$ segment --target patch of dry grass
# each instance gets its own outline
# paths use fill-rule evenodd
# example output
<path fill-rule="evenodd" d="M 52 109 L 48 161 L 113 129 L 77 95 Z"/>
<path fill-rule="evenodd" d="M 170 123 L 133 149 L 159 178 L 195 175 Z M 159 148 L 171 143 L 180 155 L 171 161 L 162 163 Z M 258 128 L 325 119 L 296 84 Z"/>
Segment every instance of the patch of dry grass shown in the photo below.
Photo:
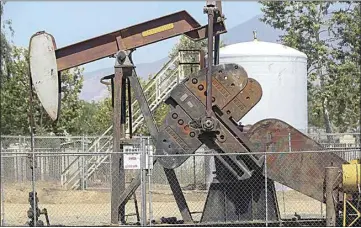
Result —
<path fill-rule="evenodd" d="M 51 223 L 72 226 L 96 226 L 109 225 L 110 221 L 110 191 L 88 190 L 82 191 L 63 189 L 58 183 L 40 182 L 36 182 L 36 189 L 38 195 L 40 208 L 47 208 L 49 213 Z M 5 197 L 5 219 L 6 225 L 23 226 L 27 220 L 27 211 L 30 206 L 28 202 L 28 194 L 31 190 L 31 184 L 30 183 L 7 183 L 4 185 Z M 314 215 L 319 216 L 321 212 L 321 203 L 295 191 L 286 191 L 284 192 L 278 192 L 277 195 L 280 212 L 282 216 L 291 216 L 296 212 L 302 215 Z M 169 186 L 165 185 L 152 185 L 152 210 L 154 219 L 158 219 L 163 216 L 166 217 L 174 216 L 181 218 L 180 214 Z M 202 211 L 207 195 L 207 191 L 184 191 L 185 198 L 191 211 Z M 127 203 L 126 209 L 127 213 L 135 213 L 135 208 L 132 200 Z M 128 221 L 135 222 L 135 216 L 128 217 Z M 139 206 L 140 208 L 140 193 L 138 190 L 137 195 Z M 201 214 L 195 214 L 194 219 L 200 219 Z M 147 197 L 147 207 L 149 206 L 149 194 Z M 149 208 L 147 208 L 147 214 L 149 212 Z M 322 209 L 325 210 L 325 205 Z M 44 221 L 46 219 L 40 218 Z"/>

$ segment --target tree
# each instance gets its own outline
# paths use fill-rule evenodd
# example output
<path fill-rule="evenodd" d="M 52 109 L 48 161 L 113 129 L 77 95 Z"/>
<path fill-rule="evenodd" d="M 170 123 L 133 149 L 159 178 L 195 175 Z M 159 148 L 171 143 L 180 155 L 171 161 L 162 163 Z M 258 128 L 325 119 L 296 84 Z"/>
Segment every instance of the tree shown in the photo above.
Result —
<path fill-rule="evenodd" d="M 331 82 L 328 86 L 329 89 L 333 98 L 330 103 L 331 109 L 336 110 L 340 114 L 333 118 L 333 124 L 337 127 L 340 132 L 351 131 L 359 131 L 360 123 L 360 95 L 361 61 L 361 29 L 360 25 L 361 17 L 361 4 L 353 2 L 346 3 L 344 8 L 341 8 L 334 13 L 331 22 L 332 27 L 330 29 L 335 39 L 336 46 L 331 54 L 333 60 L 328 66 Z"/>
<path fill-rule="evenodd" d="M 81 106 L 78 119 L 76 117 L 75 127 L 77 130 L 78 134 L 87 135 L 97 135 L 99 134 L 98 129 L 98 123 L 96 119 L 96 115 L 98 112 L 99 104 L 93 101 L 89 102 L 82 100 L 80 100 L 80 106 Z"/>
<path fill-rule="evenodd" d="M 77 126 L 77 122 L 82 122 L 81 115 L 83 107 L 79 98 L 80 93 L 83 85 L 83 68 L 76 67 L 72 69 L 64 71 L 61 74 L 62 94 L 61 105 L 60 118 L 55 122 L 51 122 L 52 130 L 55 134 L 60 134 L 64 132 L 74 135 L 83 134 Z"/>
<path fill-rule="evenodd" d="M 97 103 L 97 109 L 95 112 L 94 117 L 93 128 L 97 134 L 103 134 L 113 123 L 113 111 L 111 93 L 111 88 L 112 87 L 108 86 L 108 90 L 110 95 Z M 131 90 L 132 106 L 132 117 L 134 121 L 142 114 L 138 103 L 135 97 L 133 90 Z M 144 122 L 132 133 L 135 134 L 149 135 L 148 129 Z M 144 91 L 146 89 L 146 85 L 150 82 L 150 78 L 147 80 L 143 80 L 139 78 L 140 83 Z M 145 91 L 145 95 L 147 99 L 152 99 L 153 88 Z M 128 104 L 126 102 L 126 111 L 129 112 Z M 128 118 L 127 120 L 125 130 L 128 128 Z M 111 131 L 106 135 L 111 135 Z M 129 113 L 126 114 L 129 115 Z"/>
<path fill-rule="evenodd" d="M 29 131 L 29 121 L 28 117 L 29 111 L 29 87 L 30 78 L 28 54 L 28 49 L 12 46 L 11 52 L 5 54 L 10 56 L 10 60 L 7 65 L 7 70 L 2 81 L 1 98 L 1 128 L 2 134 L 27 134 Z M 79 132 L 76 123 L 80 118 L 80 112 L 81 106 L 78 96 L 82 86 L 82 69 L 75 67 L 72 71 L 68 70 L 62 73 L 62 87 L 61 116 L 58 121 L 54 122 L 49 118 L 36 95 L 33 98 L 33 112 L 36 128 L 36 134 L 43 134 L 51 132 L 57 134 L 61 134 L 65 131 L 71 134 L 78 134 Z"/>
<path fill-rule="evenodd" d="M 113 116 L 112 101 L 111 97 L 108 97 L 98 102 L 97 106 L 97 110 L 94 116 L 94 119 L 93 126 L 98 135 L 100 135 L 104 133 L 113 123 Z M 109 131 L 108 135 L 112 133 L 110 132 Z"/>
<path fill-rule="evenodd" d="M 325 127 L 327 133 L 341 125 L 337 119 L 345 119 L 343 110 L 340 109 L 340 105 L 344 102 L 351 103 L 355 96 L 351 96 L 352 90 L 345 89 L 341 89 L 345 84 L 340 82 L 349 79 L 347 74 L 337 73 L 337 78 L 334 74 L 343 68 L 335 59 L 335 41 L 338 35 L 336 31 L 332 34 L 329 29 L 338 21 L 344 26 L 349 22 L 336 20 L 336 12 L 334 9 L 335 2 L 312 2 L 290 1 L 288 2 L 261 2 L 264 15 L 261 20 L 274 28 L 283 30 L 284 34 L 280 37 L 283 44 L 297 49 L 305 53 L 308 57 L 308 86 L 309 108 L 309 119 L 311 125 L 319 127 Z M 333 92 L 339 92 L 338 96 L 345 98 L 343 99 L 335 99 Z M 341 3 L 342 6 L 356 3 Z M 348 113 L 347 118 L 351 117 L 351 112 Z"/>
<path fill-rule="evenodd" d="M 21 48 L 12 47 L 11 52 L 9 53 L 4 53 L 9 59 L 6 68 L 3 72 L 1 86 L 1 134 L 14 134 L 18 135 L 30 132 L 29 131 L 28 114 L 29 90 L 28 81 L 27 74 L 28 76 L 26 60 L 24 57 L 26 54 L 26 50 Z"/>
<path fill-rule="evenodd" d="M 5 4 L 5 2 L 1 1 L 0 4 L 0 14 L 1 18 L 2 26 L 0 37 L 1 46 L 0 47 L 0 51 L 1 71 L 0 84 L 6 78 L 4 77 L 8 72 L 8 65 L 10 64 L 11 58 L 10 54 L 11 52 L 11 45 L 6 36 L 9 35 L 8 32 L 10 32 L 10 36 L 11 38 L 13 36 L 14 32 L 11 25 L 11 20 L 7 20 L 3 21 L 3 8 Z"/>

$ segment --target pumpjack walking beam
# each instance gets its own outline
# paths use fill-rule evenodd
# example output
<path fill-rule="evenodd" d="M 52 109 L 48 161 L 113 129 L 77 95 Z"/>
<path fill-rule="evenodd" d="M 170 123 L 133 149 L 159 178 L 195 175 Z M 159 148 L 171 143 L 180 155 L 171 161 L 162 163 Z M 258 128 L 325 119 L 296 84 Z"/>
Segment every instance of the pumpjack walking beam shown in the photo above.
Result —
<path fill-rule="evenodd" d="M 35 33 L 31 38 L 29 47 L 30 53 L 30 66 L 31 78 L 34 83 L 34 87 L 39 99 L 49 116 L 55 121 L 58 119 L 60 108 L 60 80 L 62 71 L 108 57 L 113 57 L 119 50 L 131 50 L 177 36 L 184 35 L 195 41 L 208 38 L 208 30 L 207 26 L 202 26 L 192 17 L 185 11 L 180 11 L 175 13 L 142 23 L 110 33 L 96 37 L 57 49 L 55 40 L 53 36 L 43 31 Z M 213 35 L 217 35 L 227 32 L 223 19 L 213 24 Z"/>

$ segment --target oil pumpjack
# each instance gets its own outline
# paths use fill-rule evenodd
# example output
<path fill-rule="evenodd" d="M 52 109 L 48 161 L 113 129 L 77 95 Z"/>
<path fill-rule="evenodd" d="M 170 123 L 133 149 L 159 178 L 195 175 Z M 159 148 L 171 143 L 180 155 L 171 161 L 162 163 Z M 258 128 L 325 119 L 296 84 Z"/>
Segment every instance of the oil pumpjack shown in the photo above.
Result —
<path fill-rule="evenodd" d="M 36 92 L 46 111 L 53 120 L 58 120 L 60 108 L 61 72 L 65 70 L 107 57 L 115 57 L 114 74 L 105 77 L 111 80 L 113 105 L 113 136 L 112 179 L 111 224 L 125 223 L 125 205 L 140 185 L 140 174 L 136 176 L 126 189 L 122 154 L 118 153 L 128 141 L 125 137 L 124 127 L 126 123 L 126 101 L 131 102 L 130 93 L 126 94 L 127 87 L 132 89 L 156 148 L 156 156 L 154 163 L 158 162 L 163 167 L 184 223 L 191 224 L 195 222 L 189 209 L 174 170 L 181 165 L 203 144 L 216 151 L 214 155 L 215 167 L 211 171 L 212 179 L 200 222 L 210 224 L 228 223 L 237 224 L 261 224 L 282 224 L 278 207 L 274 183 L 278 182 L 321 202 L 326 202 L 324 194 L 325 169 L 329 166 L 340 168 L 349 162 L 332 153 L 287 153 L 289 146 L 288 138 L 291 133 L 292 151 L 314 151 L 323 150 L 322 146 L 282 120 L 274 119 L 261 120 L 246 130 L 236 124 L 262 99 L 262 87 L 256 80 L 250 77 L 242 66 L 235 64 L 219 64 L 219 49 L 220 35 L 226 32 L 225 21 L 220 1 L 207 1 L 204 11 L 208 18 L 208 25 L 202 26 L 185 11 L 178 12 L 97 37 L 57 49 L 54 38 L 46 32 L 38 32 L 30 39 L 30 62 L 31 78 Z M 183 34 L 193 40 L 208 39 L 207 65 L 200 70 L 188 76 L 175 87 L 164 101 L 170 108 L 161 128 L 157 127 L 136 73 L 131 53 L 137 48 Z M 130 117 L 128 125 L 133 125 Z M 273 153 L 266 155 L 264 151 Z"/>

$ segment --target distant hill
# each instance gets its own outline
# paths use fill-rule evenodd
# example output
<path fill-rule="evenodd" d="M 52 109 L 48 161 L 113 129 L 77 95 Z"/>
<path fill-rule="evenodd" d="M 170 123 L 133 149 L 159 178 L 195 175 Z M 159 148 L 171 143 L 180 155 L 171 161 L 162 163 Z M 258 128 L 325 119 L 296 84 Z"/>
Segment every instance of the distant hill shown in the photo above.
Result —
<path fill-rule="evenodd" d="M 276 30 L 260 21 L 261 14 L 251 19 L 232 28 L 228 29 L 227 33 L 221 36 L 221 38 L 226 45 L 249 41 L 253 40 L 253 31 L 256 30 L 257 32 L 257 38 L 262 41 L 271 42 L 277 42 L 281 33 L 281 32 Z M 108 92 L 106 86 L 100 83 L 100 79 L 104 76 L 109 75 L 114 73 L 114 67 L 108 67 L 84 74 L 84 83 L 82 91 L 80 95 L 80 99 L 89 101 L 93 100 L 97 101 L 107 96 Z M 146 79 L 150 74 L 154 74 L 158 72 L 161 68 L 170 58 L 166 57 L 162 59 L 151 63 L 136 64 L 136 71 L 139 77 Z"/>
<path fill-rule="evenodd" d="M 237 43 L 250 41 L 253 40 L 253 31 L 256 31 L 257 37 L 258 40 L 268 42 L 277 42 L 281 34 L 281 30 L 276 30 L 270 26 L 264 23 L 259 20 L 262 15 L 258 15 L 247 21 L 232 28 L 230 28 L 226 34 L 222 35 L 222 39 L 225 44 L 228 45 Z"/>

